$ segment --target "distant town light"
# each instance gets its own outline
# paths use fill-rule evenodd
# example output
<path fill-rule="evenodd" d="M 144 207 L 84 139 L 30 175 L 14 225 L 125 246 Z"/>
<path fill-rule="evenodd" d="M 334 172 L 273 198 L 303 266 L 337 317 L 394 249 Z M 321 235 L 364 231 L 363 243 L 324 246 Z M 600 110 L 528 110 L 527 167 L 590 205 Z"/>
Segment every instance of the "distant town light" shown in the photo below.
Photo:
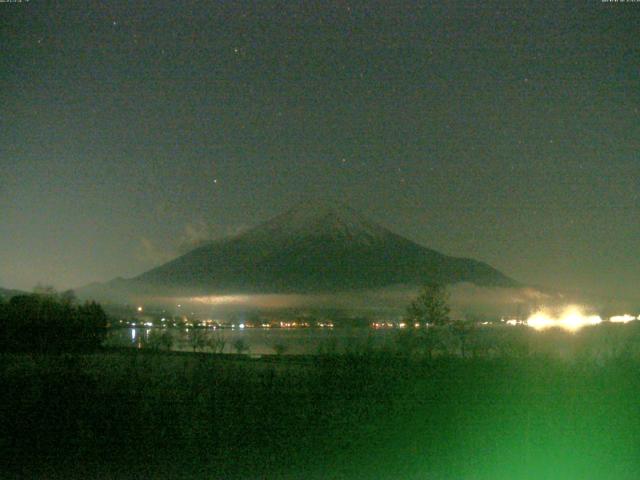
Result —
<path fill-rule="evenodd" d="M 597 325 L 603 321 L 598 315 L 585 315 L 580 307 L 573 305 L 569 305 L 563 310 L 559 316 L 552 315 L 547 311 L 543 309 L 535 313 L 528 318 L 526 322 L 527 325 L 537 330 L 542 330 L 554 327 L 559 327 L 569 331 L 574 332 L 586 326 Z"/>
<path fill-rule="evenodd" d="M 626 314 L 622 315 L 614 316 L 610 317 L 609 321 L 615 323 L 628 323 L 628 322 L 636 320 L 636 317 L 633 316 L 628 314 Z"/>

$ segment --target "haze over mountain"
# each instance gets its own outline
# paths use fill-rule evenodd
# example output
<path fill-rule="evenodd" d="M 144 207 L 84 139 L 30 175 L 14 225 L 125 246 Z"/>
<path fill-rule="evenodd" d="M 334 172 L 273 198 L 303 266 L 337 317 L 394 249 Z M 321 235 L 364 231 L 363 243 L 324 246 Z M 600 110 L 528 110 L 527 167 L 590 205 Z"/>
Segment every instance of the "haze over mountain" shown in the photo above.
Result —
<path fill-rule="evenodd" d="M 370 221 L 349 207 L 339 204 L 315 202 L 302 204 L 256 227 L 238 235 L 209 243 L 129 280 L 117 279 L 103 286 L 94 285 L 88 290 L 95 294 L 103 287 L 147 295 L 196 295 L 252 293 L 309 293 L 347 291 L 387 287 L 395 285 L 419 285 L 430 282 L 449 284 L 468 282 L 481 286 L 514 287 L 519 284 L 485 263 L 472 259 L 447 256 L 402 237 Z"/>

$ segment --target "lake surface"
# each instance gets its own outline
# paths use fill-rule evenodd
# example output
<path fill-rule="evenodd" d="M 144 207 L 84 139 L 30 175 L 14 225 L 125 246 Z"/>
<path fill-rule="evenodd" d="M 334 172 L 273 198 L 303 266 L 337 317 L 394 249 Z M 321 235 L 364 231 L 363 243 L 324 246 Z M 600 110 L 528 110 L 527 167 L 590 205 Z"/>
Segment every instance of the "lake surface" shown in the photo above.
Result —
<path fill-rule="evenodd" d="M 262 355 L 275 354 L 275 345 L 283 345 L 286 354 L 301 355 L 317 354 L 321 352 L 343 352 L 368 345 L 378 348 L 393 345 L 397 330 L 388 329 L 336 327 L 332 328 L 290 328 L 197 329 L 208 340 L 216 339 L 224 341 L 223 353 L 237 353 L 233 343 L 240 339 L 247 345 L 249 354 Z M 173 338 L 172 351 L 193 351 L 191 339 L 195 329 L 166 328 L 150 328 L 114 328 L 109 333 L 107 343 L 112 346 L 143 348 L 149 348 L 149 339 L 153 332 L 168 332 Z M 204 351 L 212 351 L 205 348 Z"/>

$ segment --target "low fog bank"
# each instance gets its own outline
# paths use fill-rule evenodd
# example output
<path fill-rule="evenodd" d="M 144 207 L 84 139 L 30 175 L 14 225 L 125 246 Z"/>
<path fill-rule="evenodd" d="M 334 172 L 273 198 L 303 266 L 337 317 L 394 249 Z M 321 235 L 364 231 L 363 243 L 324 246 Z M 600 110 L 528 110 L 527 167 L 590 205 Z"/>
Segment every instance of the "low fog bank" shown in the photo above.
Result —
<path fill-rule="evenodd" d="M 401 317 L 410 301 L 419 293 L 419 287 L 402 285 L 378 289 L 336 293 L 300 294 L 260 294 L 230 293 L 190 296 L 168 293 L 164 295 L 130 294 L 123 288 L 125 284 L 115 281 L 100 288 L 81 289 L 78 293 L 81 298 L 99 300 L 106 304 L 156 307 L 177 313 L 191 311 L 201 314 L 223 316 L 243 312 L 296 310 L 305 311 L 338 310 L 356 315 L 374 317 Z M 525 318 L 540 308 L 561 308 L 569 304 L 582 305 L 586 311 L 606 316 L 639 310 L 638 305 L 628 301 L 603 298 L 577 293 L 570 294 L 528 287 L 510 288 L 477 286 L 469 283 L 461 283 L 448 287 L 453 319 L 493 320 L 501 318 Z"/>

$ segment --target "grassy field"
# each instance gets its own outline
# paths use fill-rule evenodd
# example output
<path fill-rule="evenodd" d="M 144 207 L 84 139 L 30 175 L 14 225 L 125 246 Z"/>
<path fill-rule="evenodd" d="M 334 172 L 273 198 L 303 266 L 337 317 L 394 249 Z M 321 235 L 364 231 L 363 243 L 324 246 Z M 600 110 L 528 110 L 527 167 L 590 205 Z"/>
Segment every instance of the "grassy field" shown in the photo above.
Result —
<path fill-rule="evenodd" d="M 597 359 L 581 357 L 572 360 L 538 355 L 495 355 L 489 358 L 438 357 L 430 360 L 381 352 L 365 352 L 309 358 L 251 359 L 236 356 L 131 351 L 55 356 L 1 355 L 0 360 L 0 449 L 3 478 L 278 478 L 331 479 L 637 479 L 640 471 L 640 359 L 624 353 Z"/>

